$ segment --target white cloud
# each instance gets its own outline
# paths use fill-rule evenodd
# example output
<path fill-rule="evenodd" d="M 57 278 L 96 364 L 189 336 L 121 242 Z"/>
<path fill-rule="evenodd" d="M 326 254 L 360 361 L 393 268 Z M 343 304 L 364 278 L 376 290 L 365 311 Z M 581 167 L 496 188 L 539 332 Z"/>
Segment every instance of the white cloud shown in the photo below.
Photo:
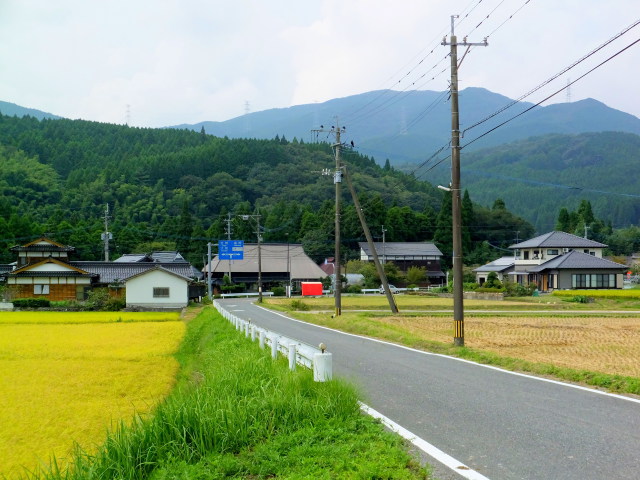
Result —
<path fill-rule="evenodd" d="M 462 13 L 455 30 L 459 37 L 469 34 L 469 41 L 480 41 L 513 13 L 522 8 L 489 38 L 489 47 L 473 49 L 465 59 L 460 74 L 461 86 L 481 86 L 515 99 L 632 23 L 637 8 L 635 0 L 567 0 L 561 3 L 554 0 L 487 0 L 483 2 L 407 0 L 393 3 L 380 0 L 364 0 L 303 2 L 292 0 L 222 2 L 218 0 L 115 0 L 107 2 L 82 2 L 74 0 L 3 0 L 0 4 L 0 99 L 66 116 L 116 123 L 125 122 L 127 105 L 131 106 L 131 124 L 143 126 L 160 126 L 230 118 L 243 114 L 246 100 L 253 111 L 331 99 L 382 88 L 422 88 L 439 91 L 447 88 L 447 49 L 439 44 L 442 36 L 449 33 L 450 14 Z M 633 47 L 571 88 L 573 100 L 592 96 L 614 107 L 640 116 L 640 101 L 633 90 L 634 74 L 640 59 L 640 46 Z M 639 27 L 596 57 L 601 61 L 637 37 Z M 587 70 L 582 66 L 557 82 L 556 89 Z M 446 72 L 433 81 L 427 81 L 442 70 Z M 595 59 L 583 63 L 592 68 Z M 565 101 L 564 93 L 554 101 Z M 430 70 L 439 61 L 438 69 Z"/>

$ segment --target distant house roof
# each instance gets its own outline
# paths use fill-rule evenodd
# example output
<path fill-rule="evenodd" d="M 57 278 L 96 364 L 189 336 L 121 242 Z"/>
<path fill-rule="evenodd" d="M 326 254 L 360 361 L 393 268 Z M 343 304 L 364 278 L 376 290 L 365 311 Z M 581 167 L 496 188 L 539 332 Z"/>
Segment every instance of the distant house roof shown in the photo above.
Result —
<path fill-rule="evenodd" d="M 145 275 L 154 271 L 158 271 L 166 273 L 175 276 L 188 282 L 192 280 L 190 277 L 182 275 L 181 274 L 156 264 L 150 268 L 146 269 L 128 277 L 125 281 L 126 282 L 139 277 Z"/>
<path fill-rule="evenodd" d="M 188 278 L 194 278 L 191 265 L 187 262 L 154 263 L 144 262 L 111 262 L 89 261 L 75 261 L 69 263 L 71 265 L 99 276 L 99 283 L 108 284 L 118 281 L 124 281 L 133 276 L 142 273 L 159 266 L 166 270 Z"/>
<path fill-rule="evenodd" d="M 40 261 L 28 264 L 22 267 L 7 273 L 7 277 L 28 276 L 34 277 L 67 276 L 81 276 L 90 277 L 95 276 L 90 272 L 86 271 L 78 267 L 62 261 L 49 257 L 48 257 Z M 45 265 L 52 265 L 52 267 L 41 268 Z"/>
<path fill-rule="evenodd" d="M 51 252 L 55 251 L 60 252 L 75 252 L 75 247 L 63 245 L 47 238 L 42 237 L 33 241 L 21 246 L 16 245 L 16 246 L 10 248 L 10 251 L 14 252 L 37 251 L 47 251 Z"/>
<path fill-rule="evenodd" d="M 435 256 L 442 257 L 442 252 L 433 243 L 427 242 L 373 242 L 378 256 L 393 257 L 416 257 Z M 372 253 L 367 242 L 359 242 L 359 246 L 366 256 L 370 256 Z"/>
<path fill-rule="evenodd" d="M 515 262 L 513 256 L 505 256 L 491 262 L 485 265 L 479 267 L 473 270 L 475 272 L 503 272 L 515 266 Z"/>
<path fill-rule="evenodd" d="M 516 244 L 511 245 L 509 248 L 516 249 L 541 247 L 546 248 L 556 247 L 557 248 L 602 248 L 607 247 L 607 245 L 591 240 L 564 232 L 557 231 L 553 231 Z"/>
<path fill-rule="evenodd" d="M 598 257 L 573 250 L 567 253 L 554 258 L 540 265 L 529 269 L 531 273 L 541 272 L 545 270 L 555 270 L 564 269 L 581 270 L 585 269 L 602 270 L 621 270 L 626 269 L 625 265 L 620 264 Z"/>
<path fill-rule="evenodd" d="M 156 262 L 160 263 L 179 262 L 188 262 L 178 251 L 157 251 L 150 254 L 141 254 L 137 253 L 131 254 L 124 254 L 113 262 Z"/>
<path fill-rule="evenodd" d="M 260 248 L 261 266 L 262 273 L 285 273 L 289 271 L 291 279 L 319 279 L 328 276 L 323 270 L 305 254 L 301 244 L 261 244 Z M 236 273 L 243 273 L 258 274 L 258 245 L 244 243 L 244 260 L 220 260 L 217 254 L 211 261 L 211 273 L 225 273 L 231 271 L 232 275 Z M 202 270 L 206 275 L 207 267 Z"/>

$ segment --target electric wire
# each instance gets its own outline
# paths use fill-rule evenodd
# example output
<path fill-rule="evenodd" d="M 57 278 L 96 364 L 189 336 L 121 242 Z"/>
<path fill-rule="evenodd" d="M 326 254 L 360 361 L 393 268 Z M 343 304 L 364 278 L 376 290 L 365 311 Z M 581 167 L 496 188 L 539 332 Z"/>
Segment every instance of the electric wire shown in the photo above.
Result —
<path fill-rule="evenodd" d="M 640 42 L 640 38 L 633 42 L 609 57 L 579 77 L 546 97 L 542 100 L 526 109 L 485 132 L 459 148 L 462 149 L 474 143 L 480 139 L 494 131 L 530 111 L 568 88 L 610 61 L 630 48 L 639 42 Z M 640 21 L 635 23 L 640 23 Z"/>
<path fill-rule="evenodd" d="M 571 64 L 526 93 L 522 95 L 486 117 L 466 128 L 461 133 L 461 137 L 468 131 L 484 123 L 517 104 L 534 93 L 569 71 L 598 52 L 629 31 L 640 24 L 640 20 L 636 20 L 636 21 L 614 36 L 590 52 Z"/>

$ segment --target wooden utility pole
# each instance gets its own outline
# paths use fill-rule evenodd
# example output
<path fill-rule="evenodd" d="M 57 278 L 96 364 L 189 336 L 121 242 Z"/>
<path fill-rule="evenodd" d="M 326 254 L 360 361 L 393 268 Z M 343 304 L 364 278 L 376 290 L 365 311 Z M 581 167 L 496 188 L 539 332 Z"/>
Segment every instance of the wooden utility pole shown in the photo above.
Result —
<path fill-rule="evenodd" d="M 461 201 L 460 174 L 460 140 L 458 94 L 458 74 L 457 45 L 467 46 L 466 54 L 471 46 L 488 46 L 486 38 L 483 43 L 468 43 L 466 37 L 458 44 L 454 31 L 454 23 L 458 15 L 451 15 L 451 35 L 449 43 L 444 37 L 442 45 L 451 45 L 451 84 L 450 88 L 451 98 L 451 121 L 452 175 L 451 182 L 452 204 L 453 263 L 454 329 L 454 346 L 464 346 L 464 321 L 463 298 L 463 279 Z"/>

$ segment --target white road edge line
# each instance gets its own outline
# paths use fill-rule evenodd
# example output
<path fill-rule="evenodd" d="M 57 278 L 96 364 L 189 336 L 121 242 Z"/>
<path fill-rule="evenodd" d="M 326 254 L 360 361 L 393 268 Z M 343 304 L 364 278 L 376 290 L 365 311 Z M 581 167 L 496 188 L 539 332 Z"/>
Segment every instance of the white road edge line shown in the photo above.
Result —
<path fill-rule="evenodd" d="M 302 321 L 288 316 L 279 312 L 257 305 L 257 307 L 278 315 L 289 320 L 346 335 L 396 347 L 430 356 L 436 356 L 470 364 L 498 371 L 507 374 L 518 376 L 571 388 L 577 389 L 592 393 L 611 397 L 640 404 L 640 399 L 638 399 L 579 385 L 576 385 L 555 380 L 507 370 L 495 366 L 487 365 L 456 357 L 424 351 L 401 345 L 390 342 L 346 332 L 331 328 Z"/>
<path fill-rule="evenodd" d="M 391 430 L 410 442 L 415 446 L 434 459 L 468 480 L 490 480 L 489 478 L 472 469 L 416 435 L 367 405 L 360 402 L 361 410 L 372 417 L 381 421 L 381 423 Z"/>

